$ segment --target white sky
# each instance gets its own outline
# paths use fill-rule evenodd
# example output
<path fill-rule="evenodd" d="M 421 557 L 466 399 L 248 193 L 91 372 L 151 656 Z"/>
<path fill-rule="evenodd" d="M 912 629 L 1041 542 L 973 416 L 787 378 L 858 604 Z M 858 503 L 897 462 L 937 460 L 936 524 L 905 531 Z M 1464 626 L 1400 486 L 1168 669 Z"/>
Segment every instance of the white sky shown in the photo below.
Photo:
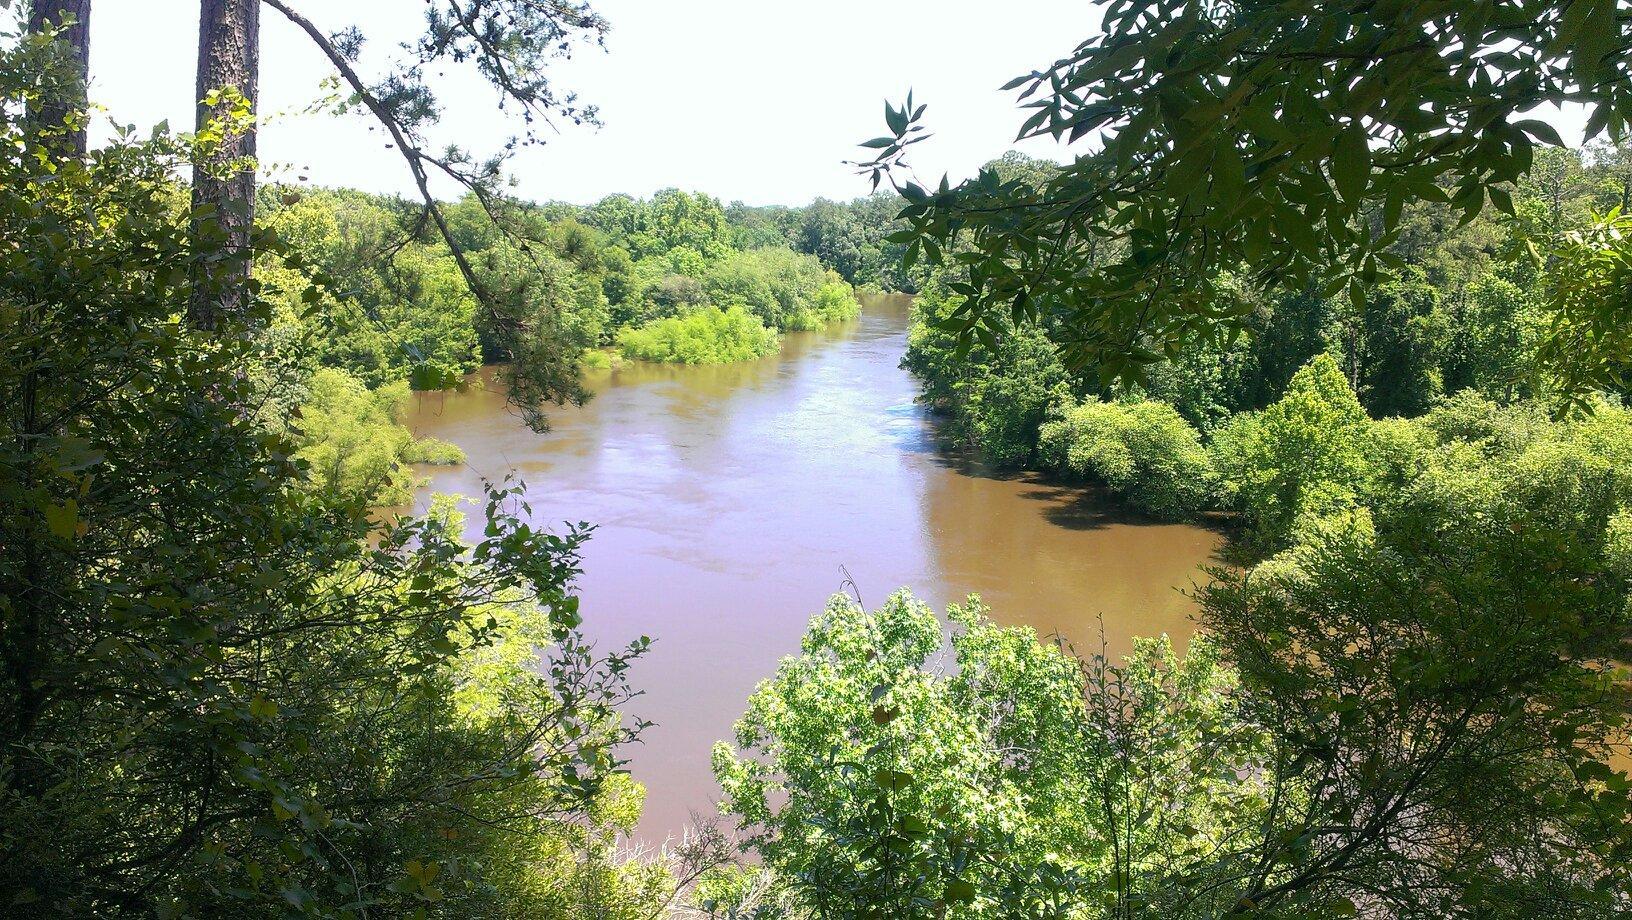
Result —
<path fill-rule="evenodd" d="M 1066 54 L 1097 27 L 1099 13 L 1086 0 L 1008 0 L 999 8 L 974 0 L 600 0 L 593 5 L 613 24 L 605 52 L 587 47 L 557 68 L 561 85 L 600 107 L 603 129 L 564 125 L 543 147 L 521 151 L 511 167 L 526 198 L 589 203 L 615 191 L 644 196 L 670 185 L 755 204 L 802 204 L 818 196 L 846 199 L 867 193 L 869 184 L 841 162 L 864 153 L 855 144 L 884 133 L 883 104 L 913 89 L 936 135 L 912 161 L 921 177 L 964 176 L 1008 149 L 1023 116 L 997 86 Z M 92 25 L 92 96 L 116 120 L 145 128 L 167 118 L 176 129 L 191 129 L 198 0 L 96 0 Z M 362 116 L 282 115 L 262 129 L 262 161 L 297 168 L 315 183 L 408 193 L 407 169 Z M 270 8 L 263 8 L 261 112 L 270 115 L 301 109 L 320 95 L 319 82 L 330 70 L 306 37 Z M 490 153 L 517 129 L 495 107 L 496 96 L 478 78 L 460 79 L 451 71 L 438 84 L 445 111 L 432 139 Z M 421 0 L 301 0 L 298 7 L 327 32 L 356 23 L 370 36 L 369 53 L 382 56 L 421 30 Z M 1064 156 L 1050 143 L 1024 147 L 1034 155 Z"/>
<path fill-rule="evenodd" d="M 935 137 L 917 147 L 912 163 L 926 180 L 948 171 L 956 181 L 1009 148 L 1023 115 L 997 86 L 1064 55 L 1098 27 L 1099 12 L 1085 0 L 818 0 L 596 0 L 593 5 L 613 24 L 606 51 L 582 48 L 573 61 L 556 65 L 559 83 L 600 107 L 603 129 L 565 125 L 544 147 L 523 150 L 511 164 L 523 197 L 589 203 L 615 191 L 644 196 L 668 185 L 707 192 L 729 202 L 801 204 L 819 196 L 844 200 L 868 192 L 868 184 L 841 161 L 860 158 L 859 141 L 884 133 L 882 100 L 900 101 L 912 87 Z M 291 115 L 316 99 L 329 68 L 306 37 L 269 7 L 263 7 L 261 113 L 276 116 L 261 130 L 261 157 L 273 175 L 307 174 L 314 183 L 402 193 L 412 192 L 405 166 L 363 116 Z M 191 129 L 198 0 L 96 0 L 92 28 L 92 96 L 115 120 L 145 128 L 167 118 L 176 129 Z M 478 79 L 450 72 L 436 83 L 445 113 L 432 136 L 433 146 L 455 142 L 477 153 L 494 151 L 518 128 L 496 109 L 496 95 Z M 298 0 L 298 8 L 328 32 L 356 23 L 370 36 L 364 64 L 420 33 L 423 0 Z M 1570 142 L 1578 141 L 1582 117 L 1569 113 L 1551 118 Z M 1062 160 L 1070 151 L 1048 142 L 1030 142 L 1025 151 Z"/>

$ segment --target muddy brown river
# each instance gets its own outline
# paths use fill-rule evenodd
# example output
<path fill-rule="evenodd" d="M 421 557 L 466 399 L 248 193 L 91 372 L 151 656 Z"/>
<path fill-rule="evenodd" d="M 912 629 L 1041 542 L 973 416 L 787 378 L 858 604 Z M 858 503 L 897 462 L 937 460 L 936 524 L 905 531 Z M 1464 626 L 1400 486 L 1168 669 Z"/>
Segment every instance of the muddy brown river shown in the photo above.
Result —
<path fill-rule="evenodd" d="M 655 843 L 683 829 L 692 810 L 710 813 L 717 791 L 709 769 L 709 747 L 729 733 L 756 683 L 773 672 L 780 657 L 795 652 L 807 621 L 850 576 L 868 606 L 904 586 L 938 607 L 978 592 L 999 620 L 1063 636 L 1085 652 L 1125 651 L 1132 635 L 1189 635 L 1192 604 L 1185 595 L 1222 541 L 1204 528 L 1131 521 L 1084 490 L 1034 477 L 996 475 L 939 450 L 932 418 L 915 402 L 916 384 L 899 366 L 908 327 L 908 297 L 870 297 L 859 320 L 822 332 L 788 335 L 781 354 L 751 363 L 708 367 L 635 364 L 589 373 L 594 398 L 584 407 L 553 410 L 550 434 L 528 431 L 494 388 L 418 396 L 409 424 L 417 435 L 449 439 L 468 452 L 466 467 L 428 468 L 421 508 L 433 491 L 481 495 L 483 481 L 515 473 L 525 480 L 536 524 L 583 520 L 599 526 L 587 547 L 580 584 L 586 631 L 606 648 L 649 634 L 655 643 L 633 672 L 643 695 L 626 708 L 656 724 L 629 753 L 632 772 L 649 790 L 641 836 Z"/>

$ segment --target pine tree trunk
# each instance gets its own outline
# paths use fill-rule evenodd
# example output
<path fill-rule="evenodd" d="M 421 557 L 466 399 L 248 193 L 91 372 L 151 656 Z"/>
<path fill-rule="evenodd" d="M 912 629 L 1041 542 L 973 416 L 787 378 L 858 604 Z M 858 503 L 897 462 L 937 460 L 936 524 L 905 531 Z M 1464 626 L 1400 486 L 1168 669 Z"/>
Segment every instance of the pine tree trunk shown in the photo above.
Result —
<path fill-rule="evenodd" d="M 188 319 L 198 329 L 213 330 L 226 318 L 243 312 L 251 266 L 250 246 L 256 184 L 255 166 L 228 169 L 229 163 L 256 156 L 256 138 L 254 128 L 230 137 L 208 160 L 195 166 L 193 174 L 193 241 L 200 251 L 211 254 L 198 262 Z M 203 100 L 213 91 L 235 89 L 254 106 L 258 91 L 259 0 L 202 0 L 196 90 L 197 124 L 200 131 L 228 106 L 207 106 Z"/>
<path fill-rule="evenodd" d="M 41 124 L 54 126 L 61 125 L 72 111 L 83 111 L 85 102 L 85 81 L 88 75 L 91 6 L 92 0 L 35 0 L 30 13 L 28 31 L 32 34 L 40 34 L 71 19 L 73 23 L 60 34 L 58 39 L 75 64 L 79 80 L 73 98 L 48 100 L 42 103 L 33 115 Z M 67 134 L 58 142 L 51 145 L 55 154 L 61 157 L 84 157 L 87 147 L 85 131 L 81 128 Z"/>

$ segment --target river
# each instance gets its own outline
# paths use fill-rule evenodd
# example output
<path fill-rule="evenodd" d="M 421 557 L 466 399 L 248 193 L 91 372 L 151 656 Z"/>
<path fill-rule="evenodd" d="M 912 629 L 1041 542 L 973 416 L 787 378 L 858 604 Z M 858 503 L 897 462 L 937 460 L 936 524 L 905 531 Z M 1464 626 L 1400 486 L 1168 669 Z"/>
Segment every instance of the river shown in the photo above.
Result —
<path fill-rule="evenodd" d="M 750 363 L 721 366 L 626 365 L 589 373 L 590 403 L 551 412 L 552 431 L 541 436 L 525 428 L 493 386 L 418 397 L 408 422 L 415 434 L 452 440 L 469 454 L 467 466 L 421 470 L 432 479 L 419 498 L 421 508 L 432 491 L 481 495 L 483 478 L 522 477 L 535 522 L 586 521 L 596 524 L 580 583 L 586 631 L 606 647 L 649 634 L 654 648 L 635 665 L 634 681 L 645 693 L 626 708 L 656 724 L 629 753 L 633 773 L 649 790 L 640 835 L 653 843 L 680 831 L 692 810 L 710 813 L 717 790 L 708 767 L 711 744 L 726 737 L 757 682 L 773 672 L 780 657 L 796 651 L 807 621 L 849 577 L 869 607 L 902 586 L 939 607 L 978 592 L 999 620 L 1063 636 L 1084 652 L 1123 652 L 1134 635 L 1189 635 L 1193 605 L 1186 595 L 1222 542 L 1217 534 L 1194 526 L 1150 524 L 1128 519 L 1083 490 L 1031 476 L 997 476 L 938 449 L 933 421 L 915 401 L 917 385 L 898 365 L 907 341 L 908 297 L 870 297 L 859 320 L 827 331 L 787 335 L 781 354 Z"/>

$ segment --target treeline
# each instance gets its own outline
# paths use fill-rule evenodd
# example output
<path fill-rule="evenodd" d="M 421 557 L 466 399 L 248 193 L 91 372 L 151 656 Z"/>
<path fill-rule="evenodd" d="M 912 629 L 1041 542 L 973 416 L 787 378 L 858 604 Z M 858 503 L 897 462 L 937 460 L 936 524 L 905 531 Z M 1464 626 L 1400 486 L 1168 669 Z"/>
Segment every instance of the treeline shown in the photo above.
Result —
<path fill-rule="evenodd" d="M 1154 360 L 1131 387 L 1109 369 L 1091 363 L 1068 368 L 1057 341 L 1062 330 L 1045 322 L 1010 325 L 1003 334 L 960 350 L 947 320 L 963 305 L 956 271 L 921 271 L 925 278 L 906 364 L 922 381 L 924 400 L 944 413 L 947 439 L 973 448 L 999 467 L 1050 464 L 1039 435 L 1045 423 L 1081 401 L 1159 401 L 1168 405 L 1204 440 L 1242 413 L 1261 411 L 1284 395 L 1293 377 L 1317 355 L 1328 354 L 1366 412 L 1373 418 L 1420 416 L 1445 397 L 1467 390 L 1504 405 L 1527 401 L 1546 402 L 1560 394 L 1551 364 L 1538 359 L 1546 333 L 1557 317 L 1552 298 L 1571 278 L 1556 269 L 1555 245 L 1596 228 L 1600 215 L 1621 207 L 1632 187 L 1632 156 L 1625 149 L 1601 148 L 1586 153 L 1557 149 L 1538 151 L 1536 167 L 1511 190 L 1517 216 L 1488 213 L 1464 224 L 1448 206 L 1419 201 L 1405 205 L 1400 236 L 1387 253 L 1399 263 L 1394 276 L 1369 288 L 1362 300 L 1307 290 L 1266 290 L 1226 277 L 1216 283 L 1231 290 L 1234 308 L 1243 314 L 1244 333 Z M 1049 165 L 1011 157 L 995 165 L 1001 174 L 1050 169 Z"/>

